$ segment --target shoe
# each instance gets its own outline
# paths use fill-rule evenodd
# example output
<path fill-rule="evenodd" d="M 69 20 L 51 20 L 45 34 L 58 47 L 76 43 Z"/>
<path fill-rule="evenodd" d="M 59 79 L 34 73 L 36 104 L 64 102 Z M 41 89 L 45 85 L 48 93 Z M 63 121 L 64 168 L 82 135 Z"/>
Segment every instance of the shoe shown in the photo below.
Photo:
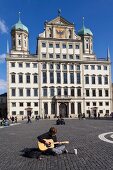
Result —
<path fill-rule="evenodd" d="M 66 154 L 68 154 L 68 150 L 66 148 L 63 153 Z"/>

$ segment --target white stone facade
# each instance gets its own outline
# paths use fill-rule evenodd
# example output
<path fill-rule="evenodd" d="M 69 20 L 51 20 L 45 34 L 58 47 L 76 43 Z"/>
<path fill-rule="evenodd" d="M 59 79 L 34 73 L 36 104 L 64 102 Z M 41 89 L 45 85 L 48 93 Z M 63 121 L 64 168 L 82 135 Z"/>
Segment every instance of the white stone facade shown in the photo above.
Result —
<path fill-rule="evenodd" d="M 14 38 L 16 42 L 16 47 L 12 46 L 11 52 L 7 56 L 7 72 L 8 92 L 7 96 L 8 104 L 8 116 L 16 116 L 19 118 L 26 117 L 29 113 L 32 117 L 37 115 L 43 118 L 49 117 L 52 118 L 62 115 L 64 117 L 78 117 L 78 114 L 83 114 L 84 112 L 86 116 L 92 115 L 100 113 L 100 116 L 110 115 L 112 108 L 111 64 L 110 60 L 109 55 L 104 59 L 97 59 L 96 55 L 93 52 L 93 38 L 92 34 L 88 33 L 80 34 L 76 34 L 74 29 L 74 25 L 66 20 L 60 16 L 51 21 L 45 23 L 45 31 L 39 35 L 37 42 L 37 51 L 36 55 L 29 54 L 28 39 L 28 33 L 25 31 L 20 29 L 18 30 L 13 30 L 12 41 Z M 18 38 L 20 38 L 17 34 L 22 32 L 22 44 L 18 44 Z M 26 37 L 26 43 L 23 49 L 24 39 L 23 41 L 24 34 Z M 19 46 L 22 45 L 22 48 Z"/>

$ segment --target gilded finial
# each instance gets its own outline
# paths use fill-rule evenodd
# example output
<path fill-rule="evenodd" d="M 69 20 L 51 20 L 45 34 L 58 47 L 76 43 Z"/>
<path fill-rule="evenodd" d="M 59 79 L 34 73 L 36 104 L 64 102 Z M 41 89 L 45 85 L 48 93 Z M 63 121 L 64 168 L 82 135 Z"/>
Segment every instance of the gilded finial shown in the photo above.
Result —
<path fill-rule="evenodd" d="M 61 9 L 58 9 L 58 16 L 61 16 Z"/>
<path fill-rule="evenodd" d="M 83 22 L 82 20 L 83 24 L 82 22 L 84 28 L 84 18 L 83 16 Z"/>
<path fill-rule="evenodd" d="M 19 18 L 19 22 L 21 22 L 20 16 L 21 12 L 18 13 Z"/>

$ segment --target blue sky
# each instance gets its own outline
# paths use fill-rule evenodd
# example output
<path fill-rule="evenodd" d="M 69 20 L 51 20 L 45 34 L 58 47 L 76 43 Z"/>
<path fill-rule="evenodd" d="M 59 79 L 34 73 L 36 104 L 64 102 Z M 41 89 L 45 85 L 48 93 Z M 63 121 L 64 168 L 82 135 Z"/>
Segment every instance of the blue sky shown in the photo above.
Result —
<path fill-rule="evenodd" d="M 62 10 L 62 16 L 68 20 L 68 21 L 76 23 L 75 24 L 75 31 L 77 32 L 82 26 L 82 18 L 84 15 L 85 21 L 85 25 L 88 29 L 89 27 L 93 33 L 94 37 L 94 51 L 98 58 L 99 57 L 106 57 L 107 52 L 107 48 L 109 45 L 111 57 L 111 61 L 113 62 L 113 0 L 57 0 L 4 0 L 0 0 L 0 94 L 4 92 L 6 92 L 6 86 L 7 82 L 6 77 L 6 66 L 5 57 L 7 46 L 6 48 L 7 41 L 8 39 L 10 48 L 11 48 L 11 39 L 10 34 L 11 28 L 18 20 L 18 13 L 20 10 L 21 14 L 21 19 L 22 23 L 28 27 L 29 31 L 29 46 L 31 54 L 36 52 L 36 39 L 39 33 L 43 32 L 44 24 L 45 20 L 49 20 L 48 21 L 57 17 L 57 10 L 60 9 Z M 112 82 L 113 80 L 113 75 L 112 77 Z"/>

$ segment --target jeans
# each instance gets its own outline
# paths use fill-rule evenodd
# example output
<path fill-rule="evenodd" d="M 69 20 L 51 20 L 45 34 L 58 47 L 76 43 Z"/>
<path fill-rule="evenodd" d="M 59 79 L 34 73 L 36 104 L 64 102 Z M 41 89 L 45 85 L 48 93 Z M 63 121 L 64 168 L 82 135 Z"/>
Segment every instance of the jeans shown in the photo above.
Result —
<path fill-rule="evenodd" d="M 61 146 L 56 147 L 52 149 L 53 152 L 57 154 L 62 154 L 65 150 L 65 145 L 61 145 Z"/>

